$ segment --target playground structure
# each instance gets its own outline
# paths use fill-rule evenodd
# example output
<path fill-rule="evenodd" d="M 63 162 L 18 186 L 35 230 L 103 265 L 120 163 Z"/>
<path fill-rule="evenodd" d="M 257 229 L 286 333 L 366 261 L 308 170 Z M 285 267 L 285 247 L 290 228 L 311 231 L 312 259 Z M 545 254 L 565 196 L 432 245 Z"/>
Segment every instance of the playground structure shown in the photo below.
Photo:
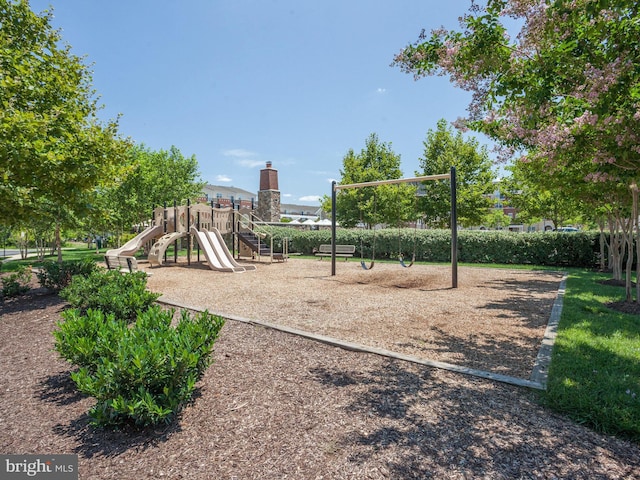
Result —
<path fill-rule="evenodd" d="M 452 166 L 449 173 L 417 177 L 385 180 L 350 184 L 338 185 L 336 181 L 332 181 L 332 211 L 331 228 L 332 232 L 331 253 L 331 275 L 336 276 L 336 231 L 337 223 L 336 218 L 337 200 L 337 191 L 347 189 L 353 189 L 383 185 L 406 183 L 420 183 L 428 181 L 441 180 L 450 180 L 451 202 L 451 244 L 452 288 L 457 288 L 458 284 L 458 244 L 457 221 L 457 192 L 456 169 Z M 362 266 L 366 271 L 373 267 L 374 258 L 368 267 L 364 262 L 361 262 Z M 415 253 L 410 265 L 405 265 L 401 257 L 400 264 L 404 267 L 408 267 L 412 265 L 415 260 Z"/>
<path fill-rule="evenodd" d="M 267 235 L 259 224 L 264 223 L 255 217 L 250 209 L 235 209 L 234 206 L 217 208 L 212 204 L 190 204 L 178 206 L 174 203 L 173 207 L 158 207 L 153 210 L 153 216 L 151 224 L 121 247 L 107 251 L 105 257 L 125 258 L 134 256 L 140 249 L 145 248 L 149 264 L 153 266 L 163 266 L 167 261 L 167 247 L 174 245 L 174 263 L 177 263 L 178 243 L 187 238 L 187 264 L 191 264 L 192 250 L 195 242 L 198 263 L 200 259 L 200 252 L 203 252 L 206 262 L 212 270 L 237 273 L 256 270 L 256 266 L 238 263 L 231 252 L 236 252 L 239 258 L 244 256 L 253 259 L 268 256 L 271 260 L 287 260 L 286 247 L 283 253 L 274 253 L 272 239 L 269 247 L 263 240 Z M 225 235 L 231 240 L 231 251 L 224 240 Z"/>

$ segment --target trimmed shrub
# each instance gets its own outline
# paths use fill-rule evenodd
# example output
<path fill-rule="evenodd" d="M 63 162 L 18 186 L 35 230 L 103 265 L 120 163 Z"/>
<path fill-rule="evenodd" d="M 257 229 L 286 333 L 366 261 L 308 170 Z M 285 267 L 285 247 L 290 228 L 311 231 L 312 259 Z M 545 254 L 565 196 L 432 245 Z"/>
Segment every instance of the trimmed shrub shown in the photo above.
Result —
<path fill-rule="evenodd" d="M 65 321 L 59 324 L 59 330 L 55 332 L 57 350 L 63 357 L 82 368 L 70 375 L 80 391 L 96 398 L 97 402 L 89 412 L 94 424 L 103 426 L 129 424 L 145 426 L 169 423 L 192 397 L 196 384 L 212 361 L 211 357 L 214 344 L 224 323 L 223 318 L 204 312 L 191 317 L 186 310 L 181 311 L 179 322 L 175 328 L 171 326 L 175 310 L 162 310 L 157 305 L 139 314 L 135 323 L 129 327 L 123 322 L 94 310 L 89 310 L 86 315 L 81 315 L 77 310 L 64 313 Z"/>
<path fill-rule="evenodd" d="M 528 233 L 501 231 L 459 230 L 458 235 L 459 261 L 470 263 L 525 264 L 590 268 L 597 265 L 599 252 L 599 232 L 540 232 Z M 400 228 L 374 230 L 354 229 L 337 229 L 337 243 L 356 245 L 356 255 L 368 259 L 372 258 L 375 246 L 375 259 L 397 259 L 400 253 L 406 258 L 411 258 L 414 252 L 418 261 L 437 262 L 451 262 L 451 231 L 447 230 Z M 274 244 L 280 248 L 282 238 L 289 237 L 289 251 L 309 255 L 322 244 L 331 244 L 331 231 L 327 229 L 323 230 L 299 230 L 289 227 L 275 227 L 271 230 L 274 237 Z"/>
<path fill-rule="evenodd" d="M 85 311 L 92 309 L 113 314 L 116 319 L 120 320 L 131 321 L 135 320 L 137 312 L 146 310 L 156 301 L 160 294 L 151 292 L 146 289 L 147 277 L 144 272 L 138 272 L 123 274 L 118 271 L 101 269 L 93 271 L 88 277 L 75 276 L 69 285 L 60 292 L 60 296 L 69 302 L 72 307 Z"/>
<path fill-rule="evenodd" d="M 122 320 L 116 320 L 113 314 L 106 314 L 99 310 L 89 309 L 84 313 L 77 309 L 69 309 L 62 312 L 63 321 L 57 323 L 57 329 L 53 333 L 55 340 L 55 349 L 65 360 L 74 365 L 85 368 L 91 373 L 95 372 L 102 359 L 113 359 L 119 341 L 125 334 L 127 330 L 127 323 Z"/>
<path fill-rule="evenodd" d="M 0 295 L 1 299 L 16 297 L 24 294 L 30 290 L 29 283 L 31 279 L 31 268 L 23 265 L 18 267 L 16 271 L 1 278 L 2 288 Z"/>
<path fill-rule="evenodd" d="M 59 262 L 49 260 L 42 263 L 39 270 L 36 275 L 41 286 L 49 289 L 55 292 L 59 292 L 70 284 L 73 277 L 77 275 L 83 276 L 87 276 L 98 269 L 97 265 L 91 258 L 86 258 L 81 260 L 74 260 Z"/>
<path fill-rule="evenodd" d="M 528 264 L 546 266 L 566 266 L 591 268 L 597 264 L 598 235 L 590 232 L 581 233 L 543 232 L 525 233 L 502 231 L 460 231 L 459 236 L 459 260 L 463 262 L 475 263 Z"/>

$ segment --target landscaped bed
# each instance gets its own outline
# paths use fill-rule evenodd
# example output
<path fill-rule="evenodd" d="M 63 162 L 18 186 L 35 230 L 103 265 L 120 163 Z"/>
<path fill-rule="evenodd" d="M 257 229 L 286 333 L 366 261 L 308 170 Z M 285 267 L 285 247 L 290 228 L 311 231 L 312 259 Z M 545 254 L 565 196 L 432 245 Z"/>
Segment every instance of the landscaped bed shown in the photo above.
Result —
<path fill-rule="evenodd" d="M 640 476 L 637 445 L 589 431 L 538 406 L 530 390 L 368 354 L 347 351 L 266 328 L 227 321 L 215 346 L 215 362 L 202 378 L 195 400 L 172 426 L 153 431 L 123 432 L 91 428 L 86 413 L 93 399 L 78 395 L 68 376 L 69 368 L 54 351 L 51 332 L 65 304 L 55 296 L 35 291 L 25 298 L 10 301 L 2 307 L 0 330 L 0 450 L 4 453 L 79 453 L 82 479 L 167 478 L 448 478 L 628 478 Z M 337 277 L 330 277 L 327 263 L 290 261 L 284 264 L 258 265 L 258 271 L 241 274 L 219 273 L 195 267 L 165 267 L 155 269 L 148 286 L 176 301 L 235 315 L 303 327 L 317 325 L 317 332 L 386 348 L 411 344 L 414 354 L 514 375 L 526 375 L 526 368 L 511 363 L 531 366 L 561 277 L 557 274 L 494 270 L 461 269 L 458 290 L 450 290 L 449 269 L 415 265 L 409 272 L 396 265 L 376 265 L 372 272 L 359 271 L 357 262 L 339 265 Z M 418 311 L 422 320 L 410 334 L 392 335 L 394 329 L 383 326 L 382 317 L 401 331 L 409 328 L 402 319 Z M 526 315 L 515 306 L 529 305 Z M 438 318 L 436 307 L 447 313 Z M 438 279 L 428 277 L 441 269 Z"/>

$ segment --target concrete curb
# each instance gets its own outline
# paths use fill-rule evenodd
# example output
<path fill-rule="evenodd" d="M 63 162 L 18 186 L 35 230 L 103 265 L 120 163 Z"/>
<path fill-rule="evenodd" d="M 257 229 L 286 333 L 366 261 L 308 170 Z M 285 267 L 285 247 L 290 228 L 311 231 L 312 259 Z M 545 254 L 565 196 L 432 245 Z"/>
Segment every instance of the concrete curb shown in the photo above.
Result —
<path fill-rule="evenodd" d="M 551 361 L 551 356 L 557 333 L 557 329 L 561 316 L 566 286 L 567 275 L 566 272 L 560 284 L 554 305 L 553 305 L 550 317 L 542 342 L 540 349 L 535 362 L 530 380 L 539 384 L 546 390 L 548 376 L 548 372 Z"/>

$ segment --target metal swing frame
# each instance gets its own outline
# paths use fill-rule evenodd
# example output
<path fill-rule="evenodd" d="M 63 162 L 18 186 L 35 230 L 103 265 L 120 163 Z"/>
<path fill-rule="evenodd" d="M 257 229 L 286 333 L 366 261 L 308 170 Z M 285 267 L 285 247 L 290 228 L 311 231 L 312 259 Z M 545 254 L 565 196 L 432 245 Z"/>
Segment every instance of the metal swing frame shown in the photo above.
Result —
<path fill-rule="evenodd" d="M 331 225 L 332 237 L 331 275 L 336 276 L 336 205 L 337 191 L 345 189 L 359 188 L 389 184 L 412 183 L 428 181 L 449 179 L 451 186 L 451 253 L 452 275 L 452 288 L 458 288 L 458 245 L 457 222 L 457 210 L 456 206 L 457 202 L 456 173 L 455 167 L 452 166 L 449 173 L 445 174 L 433 175 L 418 177 L 377 181 L 342 185 L 338 185 L 336 181 L 332 181 L 332 227 Z"/>

